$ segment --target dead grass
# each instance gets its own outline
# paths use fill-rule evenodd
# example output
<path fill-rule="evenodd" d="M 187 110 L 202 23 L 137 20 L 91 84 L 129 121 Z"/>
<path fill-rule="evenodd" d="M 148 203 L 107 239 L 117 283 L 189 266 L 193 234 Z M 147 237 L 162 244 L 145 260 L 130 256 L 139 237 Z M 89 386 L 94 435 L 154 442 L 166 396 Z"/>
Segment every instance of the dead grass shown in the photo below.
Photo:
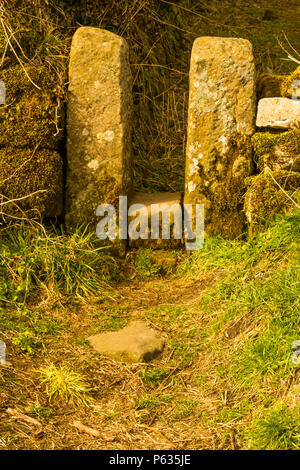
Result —
<path fill-rule="evenodd" d="M 106 318 L 107 313 L 111 314 L 112 301 L 103 304 L 77 307 L 76 310 L 59 309 L 48 313 L 56 319 L 60 317 L 67 326 L 58 339 L 47 345 L 47 353 L 30 356 L 21 353 L 11 340 L 8 333 L 4 338 L 7 344 L 11 366 L 1 368 L 2 379 L 0 383 L 1 436 L 0 447 L 5 449 L 181 449 L 212 448 L 217 445 L 218 437 L 216 432 L 203 424 L 200 418 L 204 410 L 208 413 L 215 412 L 221 397 L 215 397 L 215 388 L 212 386 L 212 397 L 205 396 L 195 385 L 195 372 L 200 370 L 198 361 L 181 366 L 180 361 L 175 369 L 172 349 L 167 347 L 162 356 L 150 364 L 125 365 L 95 354 L 82 340 L 95 325 L 95 318 Z M 183 289 L 182 280 L 165 282 L 163 292 L 159 280 L 149 281 L 149 285 L 135 281 L 119 290 L 122 300 L 121 304 L 135 306 L 126 316 L 126 320 L 151 318 L 151 311 L 155 305 L 179 306 L 181 299 L 185 307 L 199 297 L 199 293 L 204 283 L 195 282 Z M 36 370 L 44 366 L 46 360 L 58 365 L 62 365 L 83 375 L 92 390 L 93 402 L 84 406 L 54 400 L 49 404 Z M 97 438 L 80 433 L 71 425 L 74 419 L 116 437 L 112 443 L 104 442 Z M 143 373 L 148 368 L 162 368 L 170 372 L 169 380 L 162 386 L 148 384 L 143 381 Z M 39 419 L 44 425 L 37 437 L 35 426 L 20 421 L 5 412 L 8 407 L 17 409 L 21 412 Z M 193 433 L 191 433 L 191 416 L 185 417 L 184 403 L 197 402 L 197 406 L 193 408 Z M 161 329 L 155 317 L 151 325 Z M 47 419 L 43 418 L 49 408 L 51 417 Z M 177 400 L 183 404 L 183 410 L 178 409 Z M 176 412 L 181 418 L 175 419 Z M 176 336 L 176 331 L 168 337 Z"/>

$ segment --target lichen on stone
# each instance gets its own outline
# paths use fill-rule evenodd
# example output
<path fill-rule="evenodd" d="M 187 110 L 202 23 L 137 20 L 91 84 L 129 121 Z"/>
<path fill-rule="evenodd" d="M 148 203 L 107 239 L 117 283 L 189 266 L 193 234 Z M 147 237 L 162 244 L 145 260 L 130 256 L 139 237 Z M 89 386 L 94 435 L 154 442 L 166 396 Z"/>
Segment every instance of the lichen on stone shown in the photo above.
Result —
<path fill-rule="evenodd" d="M 253 177 L 246 178 L 245 182 L 248 187 L 245 197 L 244 209 L 249 225 L 249 233 L 250 237 L 255 236 L 260 230 L 265 228 L 268 219 L 274 218 L 276 214 L 282 214 L 294 208 L 299 198 L 300 180 L 300 173 L 282 170 L 262 173 Z"/>

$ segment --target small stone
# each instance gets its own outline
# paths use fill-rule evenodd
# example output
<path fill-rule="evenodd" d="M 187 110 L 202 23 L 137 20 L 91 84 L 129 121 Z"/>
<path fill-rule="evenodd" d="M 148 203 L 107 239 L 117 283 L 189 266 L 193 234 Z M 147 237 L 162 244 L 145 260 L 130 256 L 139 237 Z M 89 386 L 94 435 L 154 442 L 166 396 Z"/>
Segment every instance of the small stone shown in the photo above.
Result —
<path fill-rule="evenodd" d="M 257 119 L 256 123 L 257 127 L 266 127 L 282 129 L 286 129 L 296 127 L 300 122 L 300 99 L 299 101 L 287 98 L 273 97 L 275 98 L 264 98 L 259 101 L 258 106 Z"/>
<path fill-rule="evenodd" d="M 130 323 L 127 327 L 119 331 L 99 334 L 89 337 L 88 340 L 96 351 L 113 359 L 124 362 L 148 362 L 154 358 L 162 352 L 165 342 L 155 331 L 147 326 L 144 322 L 139 321 L 135 321 Z"/>

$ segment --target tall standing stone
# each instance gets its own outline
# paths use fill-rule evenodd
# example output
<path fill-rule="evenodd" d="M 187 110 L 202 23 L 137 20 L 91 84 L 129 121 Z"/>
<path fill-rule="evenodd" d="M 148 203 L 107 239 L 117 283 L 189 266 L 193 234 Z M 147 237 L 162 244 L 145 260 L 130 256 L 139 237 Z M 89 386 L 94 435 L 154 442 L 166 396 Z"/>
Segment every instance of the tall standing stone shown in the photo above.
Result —
<path fill-rule="evenodd" d="M 190 87 L 185 184 L 185 203 L 193 204 L 197 203 L 204 204 L 205 222 L 205 233 L 219 233 L 231 238 L 239 235 L 243 232 L 245 219 L 243 211 L 244 178 L 250 174 L 252 157 L 250 138 L 255 129 L 256 102 L 255 97 L 255 69 L 251 43 L 245 39 L 231 38 L 202 37 L 195 40 L 192 52 L 190 70 Z"/>
<path fill-rule="evenodd" d="M 82 224 L 90 225 L 93 230 L 96 225 L 95 209 L 102 203 L 109 203 L 118 208 L 118 195 L 128 195 L 131 191 L 131 162 L 132 92 L 132 85 L 129 61 L 129 52 L 126 40 L 108 31 L 91 27 L 80 27 L 74 35 L 71 48 L 69 72 L 69 90 L 67 114 L 67 153 L 68 163 L 67 170 L 66 221 L 70 229 Z"/>

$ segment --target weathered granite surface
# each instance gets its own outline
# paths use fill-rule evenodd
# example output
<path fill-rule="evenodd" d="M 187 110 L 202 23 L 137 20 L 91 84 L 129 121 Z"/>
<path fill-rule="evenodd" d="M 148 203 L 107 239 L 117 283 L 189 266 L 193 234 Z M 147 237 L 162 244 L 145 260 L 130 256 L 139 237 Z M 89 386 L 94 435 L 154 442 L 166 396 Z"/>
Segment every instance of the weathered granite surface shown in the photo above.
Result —
<path fill-rule="evenodd" d="M 92 27 L 80 27 L 73 36 L 70 58 L 68 102 L 67 113 L 67 157 L 68 161 L 67 174 L 66 209 L 66 221 L 70 229 L 82 224 L 90 225 L 93 230 L 96 224 L 95 210 L 99 204 L 106 203 L 113 204 L 117 210 L 119 195 L 126 195 L 130 193 L 132 184 L 131 177 L 131 160 L 132 156 L 131 141 L 132 119 L 132 83 L 129 62 L 129 53 L 126 41 L 122 38 L 108 31 Z"/>
<path fill-rule="evenodd" d="M 292 99 L 286 98 L 275 97 L 271 98 L 265 98 L 260 100 L 258 104 L 257 118 L 256 123 L 257 127 L 265 127 L 283 129 L 293 128 L 300 124 L 300 101 Z"/>
<path fill-rule="evenodd" d="M 245 220 L 241 211 L 244 188 L 243 179 L 251 173 L 251 150 L 250 137 L 255 128 L 256 101 L 255 96 L 255 70 L 252 46 L 248 40 L 235 38 L 201 37 L 194 41 L 191 59 L 190 72 L 190 88 L 185 182 L 185 203 L 203 203 L 205 211 L 205 232 L 218 233 L 231 237 L 238 236 L 243 232 Z"/>

